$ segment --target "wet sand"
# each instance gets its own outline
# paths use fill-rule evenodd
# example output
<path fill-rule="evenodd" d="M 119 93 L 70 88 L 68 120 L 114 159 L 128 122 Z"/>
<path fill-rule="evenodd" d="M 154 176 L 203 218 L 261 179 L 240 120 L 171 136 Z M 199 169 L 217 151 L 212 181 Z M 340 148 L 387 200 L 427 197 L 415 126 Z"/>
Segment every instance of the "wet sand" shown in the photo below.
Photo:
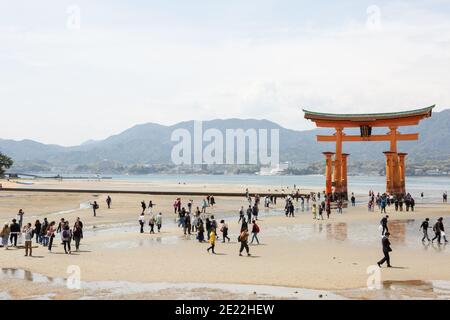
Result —
<path fill-rule="evenodd" d="M 424 217 L 430 217 L 433 222 L 436 217 L 443 216 L 450 222 L 450 206 L 437 203 L 418 203 L 415 212 L 396 212 L 389 208 L 393 252 L 392 263 L 397 268 L 381 270 L 383 289 L 372 291 L 365 289 L 368 276 L 366 269 L 382 257 L 378 225 L 382 215 L 378 212 L 368 213 L 365 205 L 347 209 L 340 216 L 334 210 L 330 220 L 314 221 L 310 211 L 298 209 L 295 218 L 286 218 L 283 213 L 284 201 L 280 199 L 277 206 L 269 210 L 260 209 L 261 245 L 250 245 L 253 257 L 239 257 L 237 238 L 239 226 L 237 222 L 239 207 L 249 205 L 244 198 L 216 198 L 217 208 L 207 210 L 219 219 L 223 217 L 229 222 L 231 243 L 217 243 L 215 256 L 206 253 L 207 244 L 195 242 L 195 236 L 184 236 L 176 225 L 173 210 L 174 196 L 113 195 L 113 209 L 106 209 L 105 194 L 16 193 L 0 191 L 0 222 L 12 220 L 19 208 L 25 209 L 25 222 L 46 217 L 57 222 L 62 216 L 72 222 L 79 216 L 85 224 L 85 238 L 82 242 L 81 252 L 66 256 L 57 236 L 53 253 L 42 247 L 34 249 L 34 258 L 26 258 L 22 249 L 0 250 L 0 265 L 4 268 L 12 268 L 55 278 L 68 278 L 67 267 L 73 265 L 80 266 L 82 283 L 86 286 L 86 293 L 67 289 L 62 282 L 51 290 L 55 295 L 47 297 L 45 287 L 25 279 L 2 277 L 2 298 L 50 298 L 54 299 L 107 298 L 181 298 L 187 295 L 202 298 L 232 298 L 236 296 L 263 299 L 267 297 L 287 299 L 358 298 L 378 299 L 410 297 L 417 298 L 448 298 L 448 291 L 434 292 L 434 281 L 450 281 L 450 246 L 422 245 L 418 226 Z M 139 234 L 138 218 L 142 199 L 156 203 L 155 212 L 163 212 L 163 232 L 157 235 Z M 95 200 L 101 205 L 96 219 L 86 204 Z M 77 182 L 95 187 L 113 182 Z M 144 286 L 136 292 L 124 290 L 131 284 Z M 236 284 L 249 286 L 244 291 L 232 290 Z M 267 289 L 249 290 L 256 285 L 268 286 L 276 292 Z M 301 294 L 275 289 L 280 287 L 293 289 Z M 91 284 L 99 282 L 109 285 L 93 288 Z M 195 205 L 199 205 L 202 197 L 193 197 Z M 111 283 L 119 288 L 111 294 Z M 152 284 L 159 290 L 150 290 Z M 242 186 L 234 186 L 235 191 Z M 184 287 L 179 284 L 190 284 Z"/>

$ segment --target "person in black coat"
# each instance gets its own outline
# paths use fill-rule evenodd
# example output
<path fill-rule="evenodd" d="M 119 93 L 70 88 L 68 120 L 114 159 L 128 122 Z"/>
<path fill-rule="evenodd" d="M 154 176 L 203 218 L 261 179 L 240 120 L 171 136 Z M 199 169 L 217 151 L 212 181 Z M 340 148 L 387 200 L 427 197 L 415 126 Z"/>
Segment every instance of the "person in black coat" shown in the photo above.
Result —
<path fill-rule="evenodd" d="M 382 259 L 377 263 L 380 268 L 386 261 L 387 263 L 387 267 L 391 267 L 390 261 L 390 257 L 389 253 L 393 251 L 392 250 L 390 246 L 391 244 L 389 240 L 390 233 L 388 232 L 387 231 L 382 239 L 382 246 L 383 250 L 384 258 Z"/>

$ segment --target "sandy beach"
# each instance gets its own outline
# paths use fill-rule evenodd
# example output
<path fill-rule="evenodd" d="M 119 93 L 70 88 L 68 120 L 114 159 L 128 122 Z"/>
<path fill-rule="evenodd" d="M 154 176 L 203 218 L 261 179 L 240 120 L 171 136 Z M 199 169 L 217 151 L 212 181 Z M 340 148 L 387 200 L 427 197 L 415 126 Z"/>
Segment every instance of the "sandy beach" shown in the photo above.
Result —
<path fill-rule="evenodd" d="M 382 257 L 380 233 L 377 228 L 382 215 L 378 210 L 369 213 L 365 204 L 346 209 L 342 215 L 333 212 L 329 220 L 313 220 L 311 211 L 302 211 L 298 203 L 295 218 L 286 218 L 283 213 L 284 201 L 280 198 L 277 204 L 268 209 L 260 208 L 261 245 L 250 245 L 252 257 L 239 257 L 237 237 L 239 232 L 238 213 L 240 207 L 249 205 L 245 198 L 216 197 L 217 206 L 207 212 L 215 215 L 217 220 L 226 219 L 230 228 L 231 243 L 217 243 L 215 256 L 206 252 L 207 244 L 195 241 L 195 235 L 185 236 L 175 222 L 176 216 L 173 211 L 174 196 L 113 195 L 112 210 L 106 207 L 106 194 L 51 193 L 43 193 L 0 191 L 0 223 L 11 221 L 21 207 L 25 211 L 24 222 L 30 222 L 47 217 L 49 221 L 58 221 L 63 217 L 71 223 L 79 216 L 85 225 L 81 251 L 66 256 L 57 235 L 52 253 L 37 244 L 33 251 L 34 258 L 24 257 L 24 249 L 0 250 L 2 298 L 27 298 L 75 299 L 86 298 L 113 299 L 176 299 L 186 297 L 205 299 L 230 298 L 259 298 L 316 299 L 409 297 L 418 298 L 450 298 L 450 267 L 450 246 L 422 243 L 419 225 L 426 216 L 433 222 L 441 215 L 448 226 L 450 205 L 417 201 L 416 212 L 395 212 L 392 206 L 388 210 L 393 247 L 392 260 L 394 268 L 381 268 L 382 287 L 378 290 L 367 290 L 368 268 Z M 54 188 L 128 189 L 155 190 L 203 190 L 210 194 L 223 190 L 241 192 L 247 187 L 253 192 L 264 192 L 270 186 L 220 185 L 158 185 L 121 181 L 44 181 L 35 182 L 39 187 Z M 163 228 L 160 234 L 150 235 L 148 225 L 144 234 L 140 234 L 138 221 L 141 200 L 152 200 L 156 205 L 153 212 L 163 212 Z M 67 289 L 65 282 L 69 266 L 77 266 L 81 272 L 82 289 Z M 94 218 L 89 203 L 95 200 L 101 205 Z M 191 198 L 196 206 L 200 205 L 201 197 L 183 197 L 183 205 Z M 14 183 L 1 181 L 2 187 L 19 187 Z M 365 200 L 366 196 L 357 194 L 358 200 Z M 51 286 L 41 285 L 48 282 Z"/>

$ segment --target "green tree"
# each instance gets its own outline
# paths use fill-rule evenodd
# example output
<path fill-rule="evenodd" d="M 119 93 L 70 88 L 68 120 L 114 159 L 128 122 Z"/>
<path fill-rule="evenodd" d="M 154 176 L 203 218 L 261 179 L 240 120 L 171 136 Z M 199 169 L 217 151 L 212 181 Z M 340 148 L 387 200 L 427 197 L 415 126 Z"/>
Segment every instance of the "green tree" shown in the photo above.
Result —
<path fill-rule="evenodd" d="M 9 169 L 13 164 L 13 160 L 9 157 L 1 153 L 0 154 L 0 177 L 4 175 L 5 169 Z"/>

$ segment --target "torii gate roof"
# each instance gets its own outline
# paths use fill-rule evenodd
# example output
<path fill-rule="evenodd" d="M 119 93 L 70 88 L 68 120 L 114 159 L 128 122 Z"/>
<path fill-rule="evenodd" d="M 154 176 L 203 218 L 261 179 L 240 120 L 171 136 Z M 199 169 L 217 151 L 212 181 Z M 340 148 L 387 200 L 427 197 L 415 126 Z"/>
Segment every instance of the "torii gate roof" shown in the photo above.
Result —
<path fill-rule="evenodd" d="M 423 119 L 431 117 L 433 109 L 435 105 L 429 107 L 413 110 L 397 112 L 387 113 L 355 114 L 336 114 L 315 112 L 304 109 L 302 110 L 305 114 L 305 118 L 314 122 L 315 122 L 318 127 L 334 127 L 338 126 L 345 127 L 357 127 L 365 125 L 375 127 L 380 127 L 394 125 L 403 126 L 416 125 Z"/>

